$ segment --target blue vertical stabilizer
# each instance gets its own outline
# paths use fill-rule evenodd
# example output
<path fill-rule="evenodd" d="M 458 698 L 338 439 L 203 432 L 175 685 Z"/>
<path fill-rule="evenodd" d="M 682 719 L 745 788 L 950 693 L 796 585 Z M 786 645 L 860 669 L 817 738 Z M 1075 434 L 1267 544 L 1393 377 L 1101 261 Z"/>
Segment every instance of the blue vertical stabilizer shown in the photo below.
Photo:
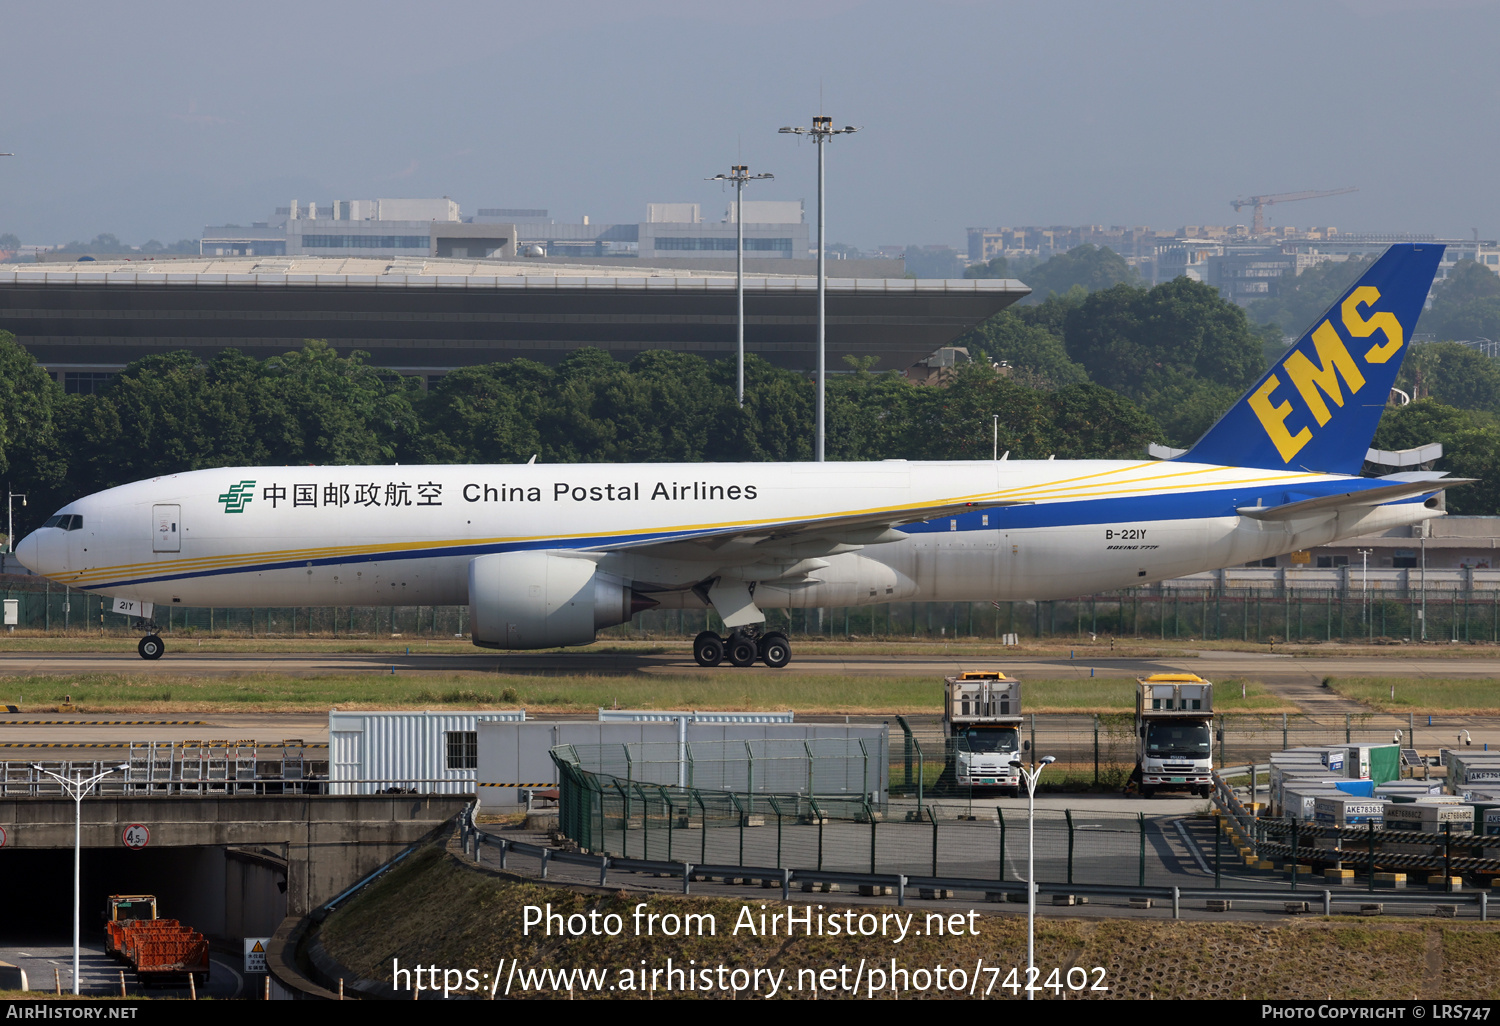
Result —
<path fill-rule="evenodd" d="M 1358 474 L 1412 337 L 1445 247 L 1434 244 L 1393 244 L 1276 364 L 1188 451 L 1175 459 L 1188 462 L 1270 469 L 1292 469 L 1319 473 Z"/>

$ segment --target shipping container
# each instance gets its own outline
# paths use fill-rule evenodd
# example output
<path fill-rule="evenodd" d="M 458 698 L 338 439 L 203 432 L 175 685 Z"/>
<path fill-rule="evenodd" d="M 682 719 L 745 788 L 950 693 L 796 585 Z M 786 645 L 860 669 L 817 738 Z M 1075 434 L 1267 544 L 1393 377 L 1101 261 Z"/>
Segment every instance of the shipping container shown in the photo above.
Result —
<path fill-rule="evenodd" d="M 478 727 L 480 723 L 524 721 L 525 711 L 507 712 L 457 711 L 453 712 L 331 711 L 329 715 L 329 760 L 330 794 L 420 793 L 475 794 L 478 777 Z"/>
<path fill-rule="evenodd" d="M 1373 824 L 1380 827 L 1384 822 L 1384 815 L 1387 802 L 1372 798 L 1320 795 L 1314 799 L 1314 819 L 1318 824 L 1341 827 Z"/>

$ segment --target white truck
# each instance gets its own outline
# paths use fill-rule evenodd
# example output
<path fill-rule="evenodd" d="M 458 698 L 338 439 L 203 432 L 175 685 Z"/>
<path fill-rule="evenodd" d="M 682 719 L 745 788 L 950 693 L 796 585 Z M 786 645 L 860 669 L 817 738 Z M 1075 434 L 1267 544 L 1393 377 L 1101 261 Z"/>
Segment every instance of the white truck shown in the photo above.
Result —
<path fill-rule="evenodd" d="M 1135 726 L 1137 761 L 1132 779 L 1143 797 L 1149 797 L 1159 790 L 1185 790 L 1207 797 L 1212 788 L 1214 726 L 1212 704 L 1212 683 L 1194 674 L 1159 674 L 1138 679 Z"/>
<path fill-rule="evenodd" d="M 1001 788 L 1014 797 L 1019 793 L 1020 779 L 1018 770 L 1009 764 L 1030 746 L 1021 741 L 1021 682 L 999 670 L 963 673 L 945 679 L 944 733 L 947 740 L 949 769 L 957 786 L 963 789 Z"/>

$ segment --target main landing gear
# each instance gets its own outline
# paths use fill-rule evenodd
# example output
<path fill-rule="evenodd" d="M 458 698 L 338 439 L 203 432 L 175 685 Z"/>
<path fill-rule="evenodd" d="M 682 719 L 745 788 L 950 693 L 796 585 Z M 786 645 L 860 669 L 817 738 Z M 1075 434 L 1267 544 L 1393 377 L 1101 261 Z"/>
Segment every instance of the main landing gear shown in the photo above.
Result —
<path fill-rule="evenodd" d="M 761 634 L 754 628 L 741 628 L 725 639 L 710 631 L 701 632 L 694 640 L 694 658 L 700 666 L 709 667 L 720 665 L 726 658 L 734 666 L 749 667 L 759 661 L 772 668 L 780 668 L 789 664 L 791 656 L 789 640 L 780 631 Z"/>

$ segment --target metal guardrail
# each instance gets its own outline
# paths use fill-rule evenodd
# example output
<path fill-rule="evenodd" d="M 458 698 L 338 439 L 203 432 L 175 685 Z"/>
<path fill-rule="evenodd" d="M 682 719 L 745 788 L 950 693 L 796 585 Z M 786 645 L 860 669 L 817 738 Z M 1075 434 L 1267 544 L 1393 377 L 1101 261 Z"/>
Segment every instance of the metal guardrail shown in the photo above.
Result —
<path fill-rule="evenodd" d="M 901 907 L 914 890 L 920 900 L 936 900 L 944 892 L 982 893 L 988 901 L 1018 900 L 1026 894 L 1027 883 L 960 877 L 823 871 L 818 869 L 711 864 L 631 858 L 562 850 L 493 835 L 477 827 L 472 805 L 459 820 L 462 852 L 483 866 L 483 848 L 497 848 L 499 869 L 508 870 L 511 855 L 537 859 L 540 879 L 548 880 L 552 863 L 584 867 L 598 871 L 598 887 L 608 886 L 610 872 L 652 873 L 681 879 L 681 894 L 692 894 L 691 884 L 716 877 L 744 883 L 766 883 L 780 887 L 782 900 L 790 901 L 793 885 L 839 884 L 871 889 L 869 896 L 894 896 Z M 1301 905 L 1310 910 L 1314 900 L 1320 902 L 1322 914 L 1333 915 L 1335 907 L 1369 905 L 1369 896 L 1361 892 L 1345 892 L 1328 889 L 1295 891 L 1246 888 L 1198 888 L 1040 883 L 1033 885 L 1038 895 L 1069 895 L 1087 897 L 1145 898 L 1170 903 L 1173 919 L 1181 919 L 1183 901 L 1238 901 L 1285 906 Z M 1406 907 L 1447 906 L 1475 906 L 1480 921 L 1488 921 L 1488 892 L 1484 890 L 1459 894 L 1380 892 L 1380 903 Z"/>

